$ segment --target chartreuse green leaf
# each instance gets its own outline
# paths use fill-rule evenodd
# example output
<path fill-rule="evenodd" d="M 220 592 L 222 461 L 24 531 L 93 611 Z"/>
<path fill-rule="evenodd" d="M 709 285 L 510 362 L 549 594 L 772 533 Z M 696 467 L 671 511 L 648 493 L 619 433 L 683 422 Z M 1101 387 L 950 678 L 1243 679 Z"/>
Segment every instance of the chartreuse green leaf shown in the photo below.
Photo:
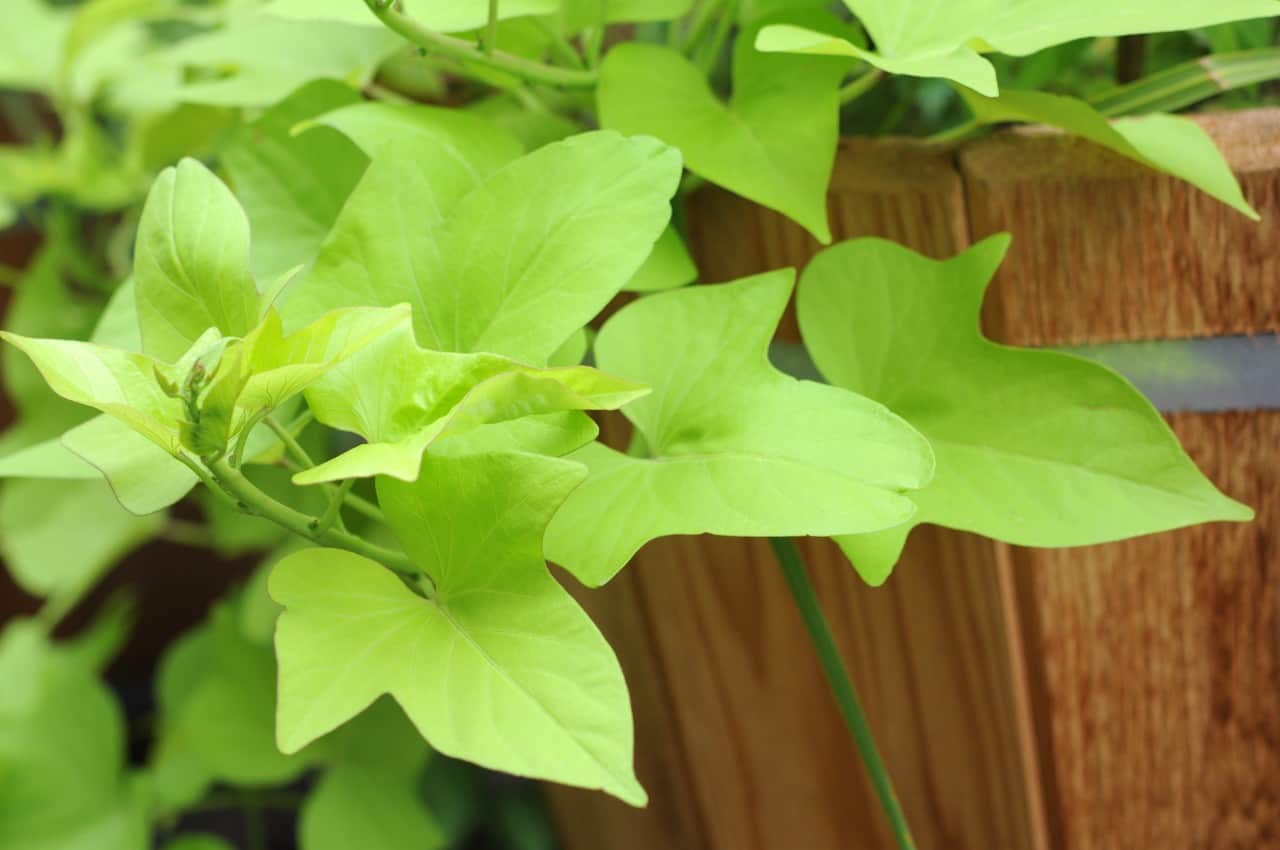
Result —
<path fill-rule="evenodd" d="M 135 259 L 135 293 L 144 351 L 168 363 L 178 358 L 210 327 L 216 328 L 227 336 L 243 336 L 256 325 L 261 312 L 260 297 L 250 271 L 249 258 L 250 243 L 248 219 L 229 189 L 199 162 L 189 159 L 161 173 L 154 183 L 139 222 Z"/>
<path fill-rule="evenodd" d="M 181 755 L 197 764 L 207 781 L 252 786 L 288 782 L 311 764 L 312 753 L 284 755 L 275 747 L 274 734 L 276 664 L 270 643 L 253 641 L 242 629 L 240 609 L 244 604 L 243 594 L 217 607 L 205 624 L 180 639 L 167 653 L 159 675 L 157 695 L 160 714 L 159 753 L 171 762 Z"/>
<path fill-rule="evenodd" d="M 125 509 L 140 516 L 151 514 L 173 505 L 187 495 L 199 480 L 191 469 L 125 423 L 110 416 L 100 415 L 67 432 L 60 441 L 65 450 L 77 458 L 97 476 L 105 478 L 114 496 Z"/>
<path fill-rule="evenodd" d="M 688 13 L 693 8 L 693 0 L 562 0 L 563 27 L 571 33 L 603 23 L 661 21 L 677 19 Z"/>
<path fill-rule="evenodd" d="M 926 441 L 905 422 L 878 403 L 844 390 L 784 376 L 769 364 L 766 351 L 792 290 L 793 272 L 785 270 L 722 285 L 694 287 L 651 296 L 623 309 L 605 325 L 596 342 L 596 361 L 609 371 L 651 384 L 655 393 L 624 409 L 648 447 L 649 457 L 630 457 L 595 443 L 572 456 L 590 466 L 591 478 L 572 494 L 547 531 L 546 554 L 590 586 L 607 582 L 645 542 L 661 536 L 707 533 L 737 536 L 826 535 L 878 530 L 902 524 L 915 512 L 912 502 L 901 493 L 925 485 L 932 474 L 933 459 Z"/>
<path fill-rule="evenodd" d="M 21 480 L 9 482 L 0 492 L 0 555 L 12 576 L 30 594 L 45 597 L 74 597 L 88 588 L 106 571 L 131 550 L 161 530 L 164 517 L 137 517 L 123 510 L 98 475 L 94 480 Z"/>
<path fill-rule="evenodd" d="M 173 369 L 148 356 L 73 340 L 35 339 L 0 331 L 0 338 L 21 350 L 30 357 L 51 389 L 60 396 L 75 403 L 95 408 L 118 419 L 171 454 L 178 455 L 182 449 L 177 426 L 183 414 L 181 401 L 166 394 L 157 381 L 157 374 L 172 375 Z"/>
<path fill-rule="evenodd" d="M 132 795 L 124 765 L 125 725 L 121 711 L 92 672 L 49 644 L 37 627 L 21 620 L 11 623 L 0 636 L 0 724 L 0 846 L 10 850 L 146 850 L 150 838 L 140 804 Z"/>
<path fill-rule="evenodd" d="M 669 201 L 680 175 L 678 154 L 653 139 L 622 137 L 612 132 L 594 132 L 548 145 L 486 176 L 476 174 L 465 159 L 434 157 L 413 148 L 385 148 L 374 160 L 340 216 L 310 276 L 295 287 L 285 311 L 296 322 L 344 305 L 412 303 L 416 334 L 422 344 L 443 351 L 489 351 L 534 364 L 544 363 L 565 341 L 599 312 L 641 266 L 670 217 Z"/>
<path fill-rule="evenodd" d="M 679 233 L 672 227 L 668 227 L 656 243 L 651 254 L 624 289 L 639 292 L 652 292 L 680 287 L 696 281 L 698 271 Z"/>
<path fill-rule="evenodd" d="M 635 805 L 646 799 L 633 774 L 631 713 L 625 684 L 614 654 L 587 616 L 549 574 L 542 557 L 542 535 L 551 515 L 583 477 L 583 467 L 572 462 L 526 454 L 507 453 L 450 458 L 426 457 L 417 484 L 378 479 L 379 500 L 406 551 L 431 579 L 435 591 L 428 599 L 415 593 L 397 576 L 363 557 L 336 550 L 309 550 L 282 560 L 270 578 L 271 595 L 286 608 L 277 626 L 276 647 L 281 666 L 278 723 L 279 746 L 291 753 L 351 718 L 382 694 L 391 694 L 430 744 L 442 753 L 508 772 L 605 790 Z"/>
<path fill-rule="evenodd" d="M 1184 30 L 1236 20 L 1272 16 L 1280 13 L 1280 4 L 1273 0 L 1189 0 L 1174 5 L 1162 0 L 1129 0 L 1120 4 L 1109 0 L 951 0 L 844 0 L 845 5 L 857 16 L 876 44 L 876 51 L 867 51 L 846 39 L 803 27 L 776 25 L 762 29 L 756 43 L 761 50 L 828 55 L 855 56 L 894 74 L 951 79 L 987 96 L 996 96 L 998 89 L 994 67 L 978 51 L 989 50 L 1021 56 L 1078 38 Z"/>
<path fill-rule="evenodd" d="M 5 25 L 0 31 L 0 89 L 16 89 L 53 93 L 57 83 L 64 43 L 73 15 L 73 9 L 53 5 L 43 0 L 8 0 L 5 5 Z"/>
<path fill-rule="evenodd" d="M 308 402 L 318 421 L 331 427 L 361 435 L 366 441 L 333 459 L 295 475 L 295 483 L 311 484 L 348 478 L 389 475 L 411 482 L 417 477 L 423 453 L 434 443 L 488 425 L 554 412 L 596 409 L 614 409 L 647 393 L 647 388 L 583 366 L 542 368 L 530 367 L 497 355 L 443 352 L 420 348 L 407 325 L 388 335 L 383 341 L 329 373 L 306 394 Z"/>
<path fill-rule="evenodd" d="M 838 87 L 850 63 L 836 59 L 808 59 L 759 53 L 744 36 L 734 50 L 732 99 L 726 104 L 712 91 L 703 72 L 677 51 L 653 44 L 625 43 L 610 50 L 603 63 L 597 97 L 601 125 L 626 134 L 650 134 L 680 149 L 688 169 L 742 196 L 788 215 L 823 242 L 830 241 L 825 195 L 834 162 L 838 132 Z"/>
<path fill-rule="evenodd" d="M 373 850 L 433 850 L 446 846 L 444 834 L 426 807 L 416 784 L 369 766 L 344 766 L 329 770 L 308 797 L 301 810 L 299 837 L 301 850 L 346 850 L 357 847 Z"/>
<path fill-rule="evenodd" d="M 432 184 L 431 190 L 443 206 L 450 206 L 468 192 L 476 188 L 498 169 L 520 156 L 522 151 L 519 141 L 484 118 L 467 111 L 420 104 L 398 104 L 379 102 L 361 102 L 327 112 L 300 126 L 304 128 L 316 125 L 327 126 L 345 135 L 370 158 L 376 158 L 386 145 L 416 147 L 421 159 L 448 161 L 451 167 L 436 169 L 428 162 L 419 163 Z"/>
<path fill-rule="evenodd" d="M 230 436 L 234 437 L 255 414 L 271 411 L 303 391 L 338 365 L 383 337 L 398 332 L 410 334 L 410 309 L 407 304 L 389 308 L 357 307 L 335 310 L 292 334 L 285 335 L 279 314 L 271 308 L 257 327 L 229 349 L 222 359 L 203 405 L 204 414 L 225 415 L 231 421 Z"/>
<path fill-rule="evenodd" d="M 292 21 L 270 15 L 248 13 L 232 16 L 227 26 L 202 32 L 146 57 L 139 70 L 118 80 L 116 98 L 135 103 L 146 103 L 153 109 L 169 107 L 181 102 L 219 106 L 267 107 L 278 102 L 303 85 L 317 79 L 333 79 L 361 88 L 373 75 L 379 65 L 402 45 L 401 39 L 369 17 L 374 26 L 354 26 L 331 20 Z M 359 2 L 352 5 L 359 12 L 363 7 Z"/>
<path fill-rule="evenodd" d="M 298 90 L 251 123 L 239 129 L 221 151 L 221 160 L 248 217 L 253 235 L 252 265 L 258 279 L 272 279 L 295 267 L 311 263 L 369 160 L 348 140 L 331 129 L 319 127 L 297 135 L 292 130 L 301 122 L 360 101 L 359 93 L 348 86 L 331 80 L 317 80 Z"/>
<path fill-rule="evenodd" d="M 430 751 L 398 705 L 386 696 L 318 744 L 327 755 L 328 770 L 305 801 L 300 814 L 299 839 L 302 850 L 345 850 L 354 846 L 374 850 L 431 850 L 445 845 L 442 831 L 425 805 L 419 782 Z"/>
<path fill-rule="evenodd" d="M 93 329 L 95 305 L 72 287 L 64 269 L 70 247 L 55 235 L 33 261 L 18 283 L 16 293 L 9 303 L 4 323 L 4 330 L 31 336 L 84 339 Z M 15 451 L 55 437 L 87 418 L 88 412 L 60 398 L 49 389 L 33 364 L 17 351 L 0 347 L 0 385 L 17 412 L 17 422 L 0 435 L 0 457 L 7 457 Z"/>
<path fill-rule="evenodd" d="M 912 526 L 926 522 L 973 532 L 1020 545 L 1059 547 L 1099 543 L 1214 520 L 1248 521 L 1253 512 L 1219 493 L 1187 457 L 1171 430 L 1147 401 L 1121 377 L 1101 365 L 1062 353 L 1009 348 L 981 336 L 978 321 L 984 290 L 1007 250 L 1008 237 L 992 237 L 947 262 L 936 262 L 890 242 L 870 238 L 844 243 L 819 254 L 806 270 L 799 291 L 799 319 L 806 343 L 823 374 L 833 383 L 877 399 L 929 437 L 937 457 L 937 475 L 927 487 L 910 495 L 920 509 L 907 525 L 876 535 L 837 538 L 863 577 L 875 585 L 886 579 Z"/>
<path fill-rule="evenodd" d="M 1089 104 L 1071 97 L 1032 91 L 1005 91 L 997 98 L 988 98 L 961 90 L 962 95 L 981 123 L 1016 121 L 1048 124 L 1080 136 L 1149 167 L 1183 179 L 1215 198 L 1256 220 L 1260 217 L 1243 197 L 1240 186 L 1221 153 L 1201 127 L 1187 118 L 1158 114 L 1110 122 Z"/>
<path fill-rule="evenodd" d="M 489 0 L 411 0 L 403 5 L 405 12 L 430 29 L 444 33 L 451 33 L 477 29 L 487 24 L 489 12 Z M 381 25 L 363 2 L 353 3 L 346 0 L 278 0 L 265 8 L 266 13 L 287 18 L 307 20 L 326 20 L 377 27 Z M 557 10 L 562 0 L 501 0 L 497 7 L 499 18 L 503 20 L 521 16 L 549 14 Z"/>

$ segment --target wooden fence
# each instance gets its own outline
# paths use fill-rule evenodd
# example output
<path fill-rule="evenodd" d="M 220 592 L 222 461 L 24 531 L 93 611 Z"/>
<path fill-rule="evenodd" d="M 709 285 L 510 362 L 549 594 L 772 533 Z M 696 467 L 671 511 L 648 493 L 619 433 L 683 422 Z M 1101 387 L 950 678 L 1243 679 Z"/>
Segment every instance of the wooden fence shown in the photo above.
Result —
<path fill-rule="evenodd" d="M 1026 550 L 934 528 L 918 530 L 888 586 L 869 590 L 828 541 L 805 541 L 810 572 L 862 695 L 922 850 L 1267 850 L 1280 847 L 1280 411 L 1179 414 L 1170 418 L 1191 455 L 1224 491 L 1259 510 L 1252 525 L 1217 525 L 1105 546 L 1056 551 Z M 953 151 L 900 142 L 847 142 L 840 153 L 829 204 L 837 239 L 879 234 L 940 258 L 1005 229 L 1016 237 L 983 321 L 993 338 L 1028 345 L 1170 339 L 1280 331 L 1280 110 L 1203 118 L 1265 220 L 1259 226 L 1171 178 L 1157 176 L 1084 142 L 1036 131 L 1005 133 Z M 633 690 L 639 775 L 653 797 L 649 810 L 633 810 L 593 793 L 550 789 L 570 850 L 886 850 L 891 841 L 767 545 L 748 541 L 680 537 L 650 544 L 608 589 L 580 594 L 618 650 Z M 783 218 L 714 189 L 689 205 L 690 241 L 705 280 L 720 281 L 783 266 L 803 266 L 819 246 Z M 779 335 L 797 338 L 789 320 Z"/>

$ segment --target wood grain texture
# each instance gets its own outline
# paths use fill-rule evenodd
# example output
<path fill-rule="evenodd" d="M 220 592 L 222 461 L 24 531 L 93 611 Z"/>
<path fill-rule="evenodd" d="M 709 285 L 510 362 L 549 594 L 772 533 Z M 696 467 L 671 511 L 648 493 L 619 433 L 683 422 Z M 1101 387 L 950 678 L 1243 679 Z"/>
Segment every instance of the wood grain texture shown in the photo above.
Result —
<path fill-rule="evenodd" d="M 1176 416 L 1171 420 L 1189 453 L 1221 489 L 1259 510 L 1252 525 L 1220 524 L 1098 547 L 1053 551 L 1000 548 L 1014 578 L 1028 682 L 1052 844 L 1061 850 L 1143 850 L 1154 847 L 1202 850 L 1278 850 L 1280 834 L 1280 412 Z M 1174 180 L 1148 175 L 1104 152 L 1039 132 L 1004 133 L 960 154 L 974 236 L 1006 228 L 1015 234 L 1014 252 L 996 280 L 987 331 L 1005 341 L 1036 345 L 1275 331 L 1280 309 L 1280 110 L 1200 118 L 1221 147 L 1265 221 L 1259 226 Z"/>
<path fill-rule="evenodd" d="M 1240 334 L 1280 328 L 1280 227 L 1280 110 L 1268 109 L 1208 116 L 1197 119 L 1221 147 L 1241 181 L 1246 197 L 1264 218 L 1261 226 L 1171 177 L 1154 174 L 1135 163 L 1082 140 L 1033 128 L 1001 133 L 967 147 L 958 155 L 966 184 L 969 217 L 975 240 L 1006 230 L 1015 236 L 1011 252 L 999 275 L 1003 318 L 998 320 L 1007 341 L 1018 344 L 1065 344 Z"/>
<path fill-rule="evenodd" d="M 586 598 L 616 647 L 633 688 L 642 782 L 655 766 L 645 751 L 658 746 L 664 768 L 684 771 L 680 780 L 650 786 L 651 812 L 626 812 L 597 796 L 552 790 L 569 850 L 632 846 L 678 850 L 872 850 L 892 847 L 892 841 L 767 543 L 699 537 L 652 542 L 613 585 Z M 972 850 L 1043 847 L 1037 772 L 1027 758 L 1030 723 L 1016 693 L 1006 602 L 1012 595 L 990 545 L 972 537 L 926 528 L 914 535 L 894 582 L 879 591 L 864 587 L 834 545 L 817 539 L 803 542 L 811 574 L 844 656 L 849 662 L 921 847 Z M 940 258 L 967 244 L 962 180 L 947 153 L 908 143 L 885 145 L 859 141 L 842 144 L 829 203 L 836 239 L 873 235 L 896 239 Z M 694 196 L 688 211 L 690 245 L 705 281 L 724 281 L 782 266 L 802 267 L 821 246 L 786 219 L 715 188 Z M 799 338 L 790 315 L 778 336 Z M 667 794 L 684 794 L 692 811 L 684 811 Z"/>
<path fill-rule="evenodd" d="M 1054 792 L 1055 847 L 1076 850 L 1183 848 L 1190 850 L 1276 850 L 1280 839 L 1280 412 L 1176 416 L 1173 426 L 1199 464 L 1226 492 L 1258 508 L 1257 521 L 1248 525 L 1220 524 L 1098 547 L 1052 551 L 1017 550 L 1011 553 L 1025 625 L 1039 731 L 1050 753 L 1044 760 Z"/>

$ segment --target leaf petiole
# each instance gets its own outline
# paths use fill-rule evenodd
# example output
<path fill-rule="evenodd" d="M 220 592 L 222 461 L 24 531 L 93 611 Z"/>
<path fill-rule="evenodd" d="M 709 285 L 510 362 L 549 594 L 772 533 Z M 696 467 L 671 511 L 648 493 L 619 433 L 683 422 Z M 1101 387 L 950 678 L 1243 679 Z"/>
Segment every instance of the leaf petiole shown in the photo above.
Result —
<path fill-rule="evenodd" d="M 481 63 L 531 81 L 554 86 L 591 88 L 598 82 L 598 75 L 595 71 L 558 68 L 500 51 L 485 52 L 467 41 L 430 30 L 414 19 L 397 10 L 393 3 L 376 0 L 365 0 L 371 11 L 390 29 L 424 50 L 457 60 Z"/>
<path fill-rule="evenodd" d="M 276 500 L 262 491 L 240 472 L 223 459 L 210 462 L 210 472 L 218 484 L 247 512 L 268 520 L 298 535 L 321 545 L 345 550 L 362 556 L 380 564 L 395 573 L 412 588 L 429 596 L 434 595 L 434 583 L 403 553 L 384 548 L 337 528 L 318 529 L 316 519 Z"/>
<path fill-rule="evenodd" d="M 882 808 L 888 818 L 899 850 L 915 850 L 915 845 L 886 767 L 880 755 L 853 683 L 843 663 L 813 587 L 809 580 L 799 550 L 790 538 L 770 538 L 770 542 L 813 644 L 839 707 L 874 786 Z"/>

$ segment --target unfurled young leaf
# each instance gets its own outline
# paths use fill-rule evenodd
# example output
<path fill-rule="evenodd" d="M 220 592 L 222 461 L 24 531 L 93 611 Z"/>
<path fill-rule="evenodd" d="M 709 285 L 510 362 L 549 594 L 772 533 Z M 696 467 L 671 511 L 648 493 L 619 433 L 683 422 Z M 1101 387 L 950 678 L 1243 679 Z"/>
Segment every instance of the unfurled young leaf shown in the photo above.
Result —
<path fill-rule="evenodd" d="M 382 338 L 399 330 L 409 334 L 410 310 L 408 304 L 389 308 L 357 307 L 332 311 L 304 328 L 286 336 L 278 313 L 271 308 L 258 326 L 227 350 L 202 404 L 203 414 L 225 415 L 232 424 L 228 436 L 235 437 L 243 425 L 257 414 L 273 410 L 303 391 L 337 366 Z"/>
<path fill-rule="evenodd" d="M 977 322 L 986 287 L 1008 248 L 1008 237 L 993 237 L 947 262 L 936 262 L 888 241 L 866 239 L 843 243 L 817 256 L 808 267 L 799 288 L 799 320 L 807 346 L 823 374 L 833 383 L 880 401 L 928 436 L 938 459 L 934 481 L 911 496 L 920 509 L 910 523 L 878 535 L 842 537 L 838 540 L 865 579 L 876 585 L 887 577 L 912 526 L 924 522 L 970 531 L 1019 545 L 1056 547 L 1093 544 L 1215 520 L 1248 521 L 1253 512 L 1219 493 L 1185 454 L 1171 430 L 1140 393 L 1108 368 L 1070 355 L 1006 347 L 983 338 Z"/>
<path fill-rule="evenodd" d="M 641 435 L 650 456 L 635 458 L 595 444 L 571 456 L 591 467 L 591 478 L 572 494 L 547 531 L 547 555 L 589 585 L 601 585 L 615 575 L 645 542 L 663 536 L 708 533 L 737 536 L 826 535 L 878 530 L 902 524 L 915 512 L 912 502 L 901 493 L 923 486 L 931 477 L 933 461 L 927 442 L 905 422 L 878 403 L 840 389 L 784 376 L 769 364 L 766 350 L 792 290 L 793 273 L 786 270 L 717 286 L 695 287 L 652 296 L 624 309 L 606 324 L 596 342 L 597 362 L 606 370 L 653 385 L 654 393 L 623 410 Z"/>
<path fill-rule="evenodd" d="M 788 215 L 823 242 L 830 240 L 825 197 L 834 161 L 838 134 L 838 85 L 851 63 L 837 59 L 801 58 L 765 54 L 755 50 L 749 38 L 741 38 L 734 51 L 733 94 L 729 103 L 722 102 L 709 86 L 704 74 L 679 52 L 659 45 L 628 43 L 611 49 L 602 66 L 597 96 L 601 125 L 628 134 L 651 134 L 679 149 L 689 170 L 740 195 Z"/>
<path fill-rule="evenodd" d="M 381 149 L 345 207 L 310 276 L 295 286 L 284 312 L 294 324 L 341 306 L 412 303 L 417 340 L 432 349 L 460 352 L 487 351 L 539 365 L 598 313 L 638 270 L 666 225 L 680 169 L 677 153 L 652 139 L 630 138 L 597 131 L 548 145 L 480 179 L 466 158 L 436 157 L 410 147 Z"/>
<path fill-rule="evenodd" d="M 1223 156 L 1201 127 L 1187 118 L 1157 114 L 1111 122 L 1086 102 L 1071 97 L 1039 92 L 1006 90 L 997 98 L 987 98 L 961 90 L 961 94 L 981 123 L 1016 121 L 1048 124 L 1082 137 L 1154 169 L 1179 177 L 1256 221 L 1260 218 L 1243 196 L 1239 185 Z"/>
<path fill-rule="evenodd" d="M 171 454 L 178 454 L 182 448 L 177 427 L 184 413 L 181 401 L 165 393 L 157 379 L 157 375 L 172 374 L 174 369 L 148 356 L 71 340 L 37 339 L 0 332 L 0 338 L 26 353 L 33 361 L 52 390 L 67 400 L 97 409 L 118 419 Z"/>
<path fill-rule="evenodd" d="M 229 189 L 200 163 L 189 159 L 165 171 L 155 180 L 139 223 L 134 273 L 137 309 L 144 351 L 167 363 L 177 359 L 211 326 L 227 336 L 243 336 L 256 325 L 261 312 L 260 297 L 249 268 L 249 226 L 246 216 Z"/>
<path fill-rule="evenodd" d="M 757 44 L 762 50 L 828 55 L 856 56 L 891 73 L 951 79 L 989 97 L 999 93 L 994 67 L 979 52 L 984 49 L 1020 56 L 1080 38 L 1184 30 L 1237 20 L 1280 15 L 1280 4 L 1273 0 L 1187 0 L 1175 4 L 1162 0 L 955 0 L 844 0 L 845 5 L 857 16 L 876 44 L 875 52 L 822 32 L 794 26 L 771 26 L 761 31 Z"/>
<path fill-rule="evenodd" d="M 635 805 L 646 799 L 633 774 L 631 717 L 625 683 L 614 655 L 587 616 L 549 574 L 542 557 L 542 535 L 550 516 L 585 474 L 578 463 L 517 453 L 451 458 L 426 458 L 416 485 L 379 478 L 379 500 L 409 555 L 432 580 L 430 599 L 414 592 L 396 575 L 360 556 L 338 550 L 307 550 L 282 560 L 269 580 L 272 596 L 286 608 L 277 628 L 276 647 L 281 666 L 278 730 L 280 748 L 291 753 L 350 719 L 381 695 L 390 692 L 434 749 L 494 769 L 607 791 Z"/>
<path fill-rule="evenodd" d="M 389 475 L 408 481 L 416 479 L 424 452 L 435 443 L 492 424 L 563 411 L 614 409 L 647 393 L 647 388 L 583 366 L 537 369 L 497 355 L 442 352 L 420 348 L 407 325 L 324 377 L 306 395 L 317 420 L 331 427 L 359 434 L 368 441 L 331 460 L 295 475 L 297 484 L 311 484 L 347 478 Z"/>

